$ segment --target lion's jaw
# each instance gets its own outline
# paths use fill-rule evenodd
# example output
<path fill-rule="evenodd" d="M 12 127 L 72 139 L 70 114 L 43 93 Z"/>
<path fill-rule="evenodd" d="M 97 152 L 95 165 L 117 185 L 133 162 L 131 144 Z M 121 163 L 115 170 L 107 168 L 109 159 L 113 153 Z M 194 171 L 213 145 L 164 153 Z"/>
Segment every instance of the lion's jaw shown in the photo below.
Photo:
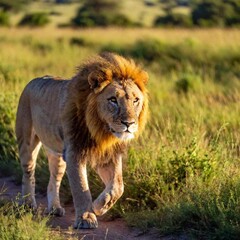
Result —
<path fill-rule="evenodd" d="M 115 128 L 110 125 L 109 126 L 111 133 L 116 137 L 121 140 L 130 140 L 134 138 L 135 137 L 134 133 L 137 132 L 138 128 L 138 124 L 135 124 L 131 125 L 128 127 L 125 125 L 123 124 L 116 130 L 115 131 L 116 127 Z"/>

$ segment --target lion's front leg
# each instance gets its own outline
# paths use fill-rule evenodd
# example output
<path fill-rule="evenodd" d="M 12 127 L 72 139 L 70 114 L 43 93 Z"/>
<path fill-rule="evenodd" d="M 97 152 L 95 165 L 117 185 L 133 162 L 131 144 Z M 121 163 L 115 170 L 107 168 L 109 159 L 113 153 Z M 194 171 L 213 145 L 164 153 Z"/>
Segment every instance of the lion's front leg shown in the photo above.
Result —
<path fill-rule="evenodd" d="M 96 215 L 102 215 L 111 208 L 114 204 L 121 196 L 123 194 L 124 188 L 122 176 L 122 156 L 118 155 L 116 159 L 108 164 L 103 166 L 98 166 L 97 168 L 97 172 L 105 184 L 105 189 L 94 202 L 93 205 L 93 210 Z"/>
<path fill-rule="evenodd" d="M 79 229 L 97 228 L 98 226 L 96 215 L 94 213 L 92 209 L 92 199 L 88 184 L 87 174 L 86 161 L 85 159 L 80 159 L 80 160 L 73 157 L 67 156 L 66 155 L 67 165 L 67 172 L 74 203 L 76 220 L 75 221 L 74 228 Z"/>

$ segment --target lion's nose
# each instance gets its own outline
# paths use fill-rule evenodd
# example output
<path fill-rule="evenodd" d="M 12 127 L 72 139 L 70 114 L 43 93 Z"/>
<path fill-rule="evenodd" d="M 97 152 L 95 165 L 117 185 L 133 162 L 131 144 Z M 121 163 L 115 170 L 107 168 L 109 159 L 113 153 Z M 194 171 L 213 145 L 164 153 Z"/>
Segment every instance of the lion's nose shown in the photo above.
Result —
<path fill-rule="evenodd" d="M 136 122 L 134 121 L 136 120 L 132 119 L 128 121 L 121 121 L 121 123 L 127 126 L 128 127 L 129 127 Z"/>

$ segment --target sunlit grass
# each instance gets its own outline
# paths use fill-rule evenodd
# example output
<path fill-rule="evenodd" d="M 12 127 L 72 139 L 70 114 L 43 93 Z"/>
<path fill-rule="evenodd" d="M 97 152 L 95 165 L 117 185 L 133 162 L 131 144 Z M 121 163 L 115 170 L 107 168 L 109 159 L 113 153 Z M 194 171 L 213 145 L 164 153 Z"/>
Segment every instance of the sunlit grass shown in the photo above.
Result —
<path fill-rule="evenodd" d="M 114 44 L 116 50 L 124 50 L 129 57 L 133 52 L 136 59 L 149 73 L 150 117 L 146 130 L 137 142 L 133 142 L 129 150 L 129 156 L 124 165 L 125 193 L 114 209 L 118 215 L 126 216 L 131 224 L 133 219 L 139 216 L 135 224 L 145 230 L 152 226 L 164 234 L 184 232 L 206 238 L 206 233 L 217 238 L 222 235 L 227 239 L 237 239 L 239 223 L 238 211 L 234 214 L 233 209 L 238 207 L 240 172 L 239 164 L 240 152 L 240 104 L 239 63 L 240 31 L 235 29 L 188 30 L 184 29 L 119 29 L 115 28 L 74 30 L 68 29 L 55 29 L 48 27 L 41 29 L 0 29 L 0 81 L 2 93 L 0 100 L 0 122 L 1 144 L 3 151 L 0 167 L 17 166 L 17 156 L 8 154 L 15 144 L 13 139 L 14 117 L 18 98 L 24 86 L 33 78 L 47 74 L 69 78 L 75 74 L 77 66 L 88 57 L 93 55 Z M 46 188 L 48 174 L 38 174 L 42 171 L 47 172 L 47 164 L 39 162 L 37 175 L 41 183 L 40 188 Z M 91 174 L 92 192 L 94 197 L 102 186 L 96 176 Z M 223 223 L 216 224 L 221 213 Z M 70 192 L 65 184 L 63 192 Z M 144 56 L 138 53 L 145 49 Z M 154 59 L 147 60 L 151 53 Z M 20 173 L 14 177 L 20 180 Z"/>
<path fill-rule="evenodd" d="M 94 43 L 102 44 L 117 43 L 124 45 L 132 43 L 138 39 L 154 38 L 168 43 L 179 43 L 185 41 L 191 41 L 199 47 L 206 47 L 210 51 L 215 51 L 226 46 L 230 49 L 237 49 L 240 45 L 240 29 L 167 29 L 151 29 L 143 28 L 138 29 L 110 28 L 82 29 L 60 29 L 49 27 L 43 27 L 45 28 L 37 29 L 25 28 L 21 29 L 13 28 L 9 29 L 5 28 L 0 28 L 0 33 L 1 39 L 11 39 L 11 41 L 17 41 L 22 38 L 31 36 L 42 41 L 60 38 L 67 39 L 73 37 L 82 37 Z"/>
<path fill-rule="evenodd" d="M 22 206 L 18 204 L 19 199 L 17 199 L 13 202 L 8 202 L 0 201 L 0 239 L 3 240 L 17 239 L 32 240 L 62 240 L 63 238 L 59 232 L 52 232 L 47 225 L 48 220 L 49 222 L 49 217 L 44 217 L 39 213 L 34 214 L 29 210 L 27 210 Z M 2 192 L 0 192 L 1 197 Z"/>

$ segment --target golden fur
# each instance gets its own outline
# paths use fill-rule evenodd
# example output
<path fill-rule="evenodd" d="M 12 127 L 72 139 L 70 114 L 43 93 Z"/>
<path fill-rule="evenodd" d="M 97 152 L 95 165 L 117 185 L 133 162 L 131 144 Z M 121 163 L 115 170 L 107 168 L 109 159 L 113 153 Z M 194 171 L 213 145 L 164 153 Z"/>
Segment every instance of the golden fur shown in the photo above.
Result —
<path fill-rule="evenodd" d="M 16 124 L 16 132 L 23 175 L 22 194 L 27 197 L 26 201 L 36 208 L 35 193 L 35 179 L 34 174 L 38 152 L 42 143 L 46 148 L 51 176 L 48 187 L 48 209 L 61 217 L 64 213 L 64 209 L 60 206 L 59 193 L 60 183 L 66 168 L 69 176 L 69 180 L 74 202 L 76 215 L 75 228 L 93 228 L 97 227 L 96 215 L 102 215 L 112 206 L 123 193 L 122 168 L 122 156 L 130 139 L 139 134 L 143 129 L 146 123 L 148 112 L 148 101 L 147 90 L 145 86 L 148 80 L 148 75 L 131 60 L 112 53 L 104 53 L 87 61 L 80 66 L 78 72 L 72 79 L 67 81 L 46 76 L 32 80 L 23 91 L 19 103 Z M 87 179 L 86 162 L 90 162 L 106 185 L 105 189 L 93 203 L 92 201 Z"/>

